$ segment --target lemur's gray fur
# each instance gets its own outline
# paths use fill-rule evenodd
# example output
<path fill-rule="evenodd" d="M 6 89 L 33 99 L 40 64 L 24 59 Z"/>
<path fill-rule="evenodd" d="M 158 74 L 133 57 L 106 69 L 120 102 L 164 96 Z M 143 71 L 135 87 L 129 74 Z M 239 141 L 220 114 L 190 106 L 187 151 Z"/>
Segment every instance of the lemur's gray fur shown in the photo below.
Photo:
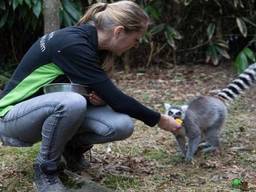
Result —
<path fill-rule="evenodd" d="M 220 145 L 219 140 L 219 136 L 220 130 L 224 123 L 227 115 L 227 105 L 231 102 L 238 96 L 252 85 L 256 80 L 256 63 L 251 65 L 225 88 L 219 91 L 216 95 L 212 96 L 200 96 L 191 101 L 188 105 L 178 106 L 172 106 L 169 104 L 165 103 L 165 113 L 175 118 L 179 118 L 183 120 L 182 128 L 178 130 L 174 133 L 178 144 L 184 156 L 187 161 L 191 161 L 195 152 L 196 152 L 199 145 L 203 136 L 206 142 L 207 147 L 202 151 L 206 152 L 215 150 L 219 150 Z M 186 137 L 188 137 L 188 145 L 186 149 Z"/>

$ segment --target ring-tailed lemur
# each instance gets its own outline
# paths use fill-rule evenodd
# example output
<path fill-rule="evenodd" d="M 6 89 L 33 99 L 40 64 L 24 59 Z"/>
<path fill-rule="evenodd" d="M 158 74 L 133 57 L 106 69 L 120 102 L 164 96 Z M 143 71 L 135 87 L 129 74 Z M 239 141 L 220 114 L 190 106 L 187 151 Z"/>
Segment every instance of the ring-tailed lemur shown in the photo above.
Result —
<path fill-rule="evenodd" d="M 201 141 L 201 136 L 205 136 L 205 139 L 208 147 L 203 150 L 205 152 L 216 150 L 219 150 L 220 145 L 219 140 L 219 136 L 220 130 L 223 125 L 227 115 L 227 105 L 231 102 L 238 96 L 252 85 L 256 80 L 256 63 L 251 65 L 225 88 L 219 91 L 216 95 L 212 96 L 200 96 L 190 102 L 189 105 L 184 105 L 179 107 L 170 105 L 165 103 L 165 113 L 177 119 L 182 119 L 183 121 L 182 128 L 174 132 L 177 142 L 184 156 L 187 161 L 191 161 Z M 186 150 L 186 137 L 188 137 L 188 146 Z"/>

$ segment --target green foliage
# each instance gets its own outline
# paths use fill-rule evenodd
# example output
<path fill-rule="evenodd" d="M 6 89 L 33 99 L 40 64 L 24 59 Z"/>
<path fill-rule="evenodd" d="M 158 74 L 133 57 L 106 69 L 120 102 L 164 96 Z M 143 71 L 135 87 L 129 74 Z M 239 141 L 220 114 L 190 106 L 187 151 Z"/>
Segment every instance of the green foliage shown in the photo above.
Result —
<path fill-rule="evenodd" d="M 220 39 L 213 38 L 215 32 L 216 26 L 214 23 L 210 23 L 207 28 L 208 44 L 208 46 L 206 52 L 206 63 L 213 63 L 213 65 L 217 65 L 223 56 L 224 57 L 227 59 L 230 59 L 230 57 L 227 51 L 228 47 L 227 43 L 224 41 Z"/>
<path fill-rule="evenodd" d="M 245 37 L 247 36 L 247 28 L 246 24 L 243 19 L 244 18 L 241 18 L 237 17 L 236 20 L 237 25 L 242 35 Z"/>
<path fill-rule="evenodd" d="M 0 20 L 0 28 L 7 27 L 12 28 L 15 23 L 14 22 L 8 23 L 12 20 L 13 22 L 18 15 L 18 20 L 20 20 L 25 23 L 27 29 L 32 26 L 34 30 L 40 23 L 42 19 L 42 18 L 39 17 L 43 14 L 43 10 L 42 7 L 43 1 L 41 0 L 12 0 L 8 2 L 2 1 L 0 3 L 0 15 L 2 15 L 1 19 Z M 62 0 L 61 3 L 60 15 L 62 23 L 65 26 L 73 25 L 78 21 L 81 16 L 81 8 L 80 10 L 81 5 L 79 3 L 72 0 Z M 27 19 L 30 18 L 29 20 Z"/>
<path fill-rule="evenodd" d="M 137 1 L 142 6 L 151 18 L 152 23 L 142 40 L 141 50 L 136 52 L 143 61 L 137 61 L 133 63 L 147 63 L 147 66 L 152 64 L 167 63 L 195 63 L 202 62 L 217 65 L 224 60 L 231 60 L 235 61 L 236 68 L 243 68 L 248 64 L 239 64 L 253 61 L 247 55 L 243 53 L 244 49 L 254 51 L 250 43 L 242 44 L 238 44 L 239 50 L 233 52 L 228 41 L 231 36 L 238 36 L 246 41 L 254 38 L 256 33 L 256 15 L 255 11 L 256 7 L 256 0 L 177 0 L 173 1 L 163 0 L 146 1 L 142 0 Z M 0 41 L 3 42 L 0 46 L 0 50 L 4 56 L 14 60 L 19 61 L 26 51 L 37 38 L 43 34 L 43 0 L 2 0 L 0 3 Z M 60 15 L 61 23 L 61 27 L 73 25 L 79 20 L 85 7 L 97 1 L 89 1 L 61 0 Z M 106 1 L 110 3 L 115 1 Z"/>
<path fill-rule="evenodd" d="M 230 59 L 230 57 L 227 51 L 228 47 L 227 43 L 225 41 L 221 40 L 217 40 L 215 41 L 210 41 L 206 51 L 206 63 L 212 63 L 214 65 L 218 65 L 222 57 L 225 57 L 226 59 Z"/>
<path fill-rule="evenodd" d="M 165 19 L 166 16 L 168 16 L 167 12 L 171 5 L 172 4 L 168 1 L 163 1 L 158 0 L 154 1 L 151 1 L 148 3 L 144 5 L 144 9 L 148 14 L 152 20 L 152 24 L 147 32 L 143 38 L 143 42 L 150 45 L 150 52 L 148 57 L 147 66 L 153 61 L 155 57 L 159 56 L 163 51 L 167 49 L 172 50 L 176 50 L 177 48 L 177 41 L 181 40 L 183 38 L 180 32 L 167 21 Z"/>
<path fill-rule="evenodd" d="M 0 46 L 0 52 L 2 53 L 2 57 L 0 62 L 9 63 L 18 63 L 26 51 L 39 37 L 43 35 L 43 0 L 0 0 L 0 41 L 3 42 Z M 81 5 L 79 1 L 71 0 L 61 0 L 61 5 L 59 13 L 62 27 L 67 26 L 74 25 L 78 21 L 82 14 Z"/>
<path fill-rule="evenodd" d="M 149 4 L 145 6 L 144 10 L 150 15 L 152 19 L 156 20 L 160 20 L 161 13 L 159 13 L 161 12 L 157 9 L 158 8 L 153 5 Z"/>
<path fill-rule="evenodd" d="M 42 11 L 42 4 L 40 0 L 36 0 L 34 3 L 33 10 L 34 15 L 35 15 L 38 19 Z"/>
<path fill-rule="evenodd" d="M 79 19 L 82 16 L 81 11 L 79 8 L 78 4 L 73 1 L 67 0 L 62 0 L 62 4 L 60 12 L 60 17 L 62 22 L 64 26 L 70 26 L 76 24 Z"/>
<path fill-rule="evenodd" d="M 243 49 L 237 56 L 235 60 L 235 65 L 236 71 L 240 73 L 244 71 L 248 66 L 251 62 L 256 62 L 256 54 L 249 48 L 247 47 Z"/>
<path fill-rule="evenodd" d="M 181 35 L 176 29 L 165 23 L 161 23 L 161 24 L 156 25 L 151 28 L 145 35 L 143 39 L 144 41 L 148 43 L 148 42 L 152 41 L 153 37 L 158 34 L 162 34 L 163 32 L 165 39 L 165 43 L 163 44 L 167 44 L 174 49 L 176 49 L 176 46 L 175 41 L 178 40 L 182 39 L 182 37 Z"/>
<path fill-rule="evenodd" d="M 152 61 L 156 61 L 160 58 L 168 56 L 167 60 L 174 62 L 178 59 L 178 63 L 196 62 L 201 60 L 214 65 L 218 65 L 224 59 L 228 60 L 233 59 L 237 56 L 238 53 L 232 53 L 230 45 L 227 43 L 230 37 L 234 35 L 244 38 L 246 40 L 252 38 L 256 33 L 256 17 L 255 10 L 256 0 L 216 0 L 212 1 L 206 0 L 178 0 L 170 2 L 156 0 L 154 1 L 149 1 L 144 7 L 147 12 L 153 20 L 153 24 L 144 38 L 144 42 L 150 44 L 150 51 L 149 56 Z M 240 47 L 241 51 L 244 48 L 248 48 L 248 44 L 244 47 Z M 175 56 L 170 59 L 170 55 Z M 159 47 L 161 47 L 159 52 Z"/>
<path fill-rule="evenodd" d="M 162 150 L 151 149 L 153 150 L 145 150 L 143 156 L 144 154 L 145 159 L 152 160 L 156 160 L 169 158 L 168 153 L 167 155 L 166 151 Z"/>
<path fill-rule="evenodd" d="M 138 185 L 139 187 L 139 182 L 137 178 L 135 177 L 131 177 L 119 175 L 113 175 L 109 174 L 104 180 L 104 184 L 108 187 L 115 189 L 120 189 L 120 188 L 124 190 L 133 188 L 137 188 Z"/>
<path fill-rule="evenodd" d="M 208 39 L 211 40 L 214 34 L 216 27 L 217 26 L 213 23 L 210 23 L 207 28 L 207 31 Z"/>
<path fill-rule="evenodd" d="M 32 27 L 32 29 L 35 29 L 39 23 L 38 19 L 41 14 L 42 7 L 41 0 L 10 0 L 9 2 L 5 1 L 1 1 L 0 6 L 0 15 L 3 15 L 2 16 L 0 20 L 0 28 L 3 28 L 12 29 L 16 23 L 17 22 L 22 22 L 25 26 L 25 30 L 27 30 Z"/>

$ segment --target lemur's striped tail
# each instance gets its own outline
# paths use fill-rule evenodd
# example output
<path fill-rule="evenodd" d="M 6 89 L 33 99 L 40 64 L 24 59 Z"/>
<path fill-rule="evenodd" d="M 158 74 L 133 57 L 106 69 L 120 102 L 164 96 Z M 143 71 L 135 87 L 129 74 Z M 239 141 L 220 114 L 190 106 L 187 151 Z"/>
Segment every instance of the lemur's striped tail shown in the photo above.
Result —
<path fill-rule="evenodd" d="M 221 98 L 225 101 L 230 102 L 234 100 L 237 97 L 243 92 L 251 86 L 252 84 L 256 82 L 256 63 L 255 63 L 251 65 L 242 73 L 225 88 L 221 90 L 217 93 L 217 96 Z"/>

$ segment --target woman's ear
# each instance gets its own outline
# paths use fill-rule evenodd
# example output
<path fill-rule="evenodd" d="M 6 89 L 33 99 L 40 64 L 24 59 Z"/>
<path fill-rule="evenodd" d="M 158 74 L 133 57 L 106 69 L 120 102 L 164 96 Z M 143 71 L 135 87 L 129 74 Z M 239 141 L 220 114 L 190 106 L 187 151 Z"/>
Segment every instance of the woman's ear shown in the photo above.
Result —
<path fill-rule="evenodd" d="M 115 37 L 119 37 L 122 32 L 124 32 L 124 26 L 119 25 L 119 26 L 114 27 L 113 33 Z"/>

